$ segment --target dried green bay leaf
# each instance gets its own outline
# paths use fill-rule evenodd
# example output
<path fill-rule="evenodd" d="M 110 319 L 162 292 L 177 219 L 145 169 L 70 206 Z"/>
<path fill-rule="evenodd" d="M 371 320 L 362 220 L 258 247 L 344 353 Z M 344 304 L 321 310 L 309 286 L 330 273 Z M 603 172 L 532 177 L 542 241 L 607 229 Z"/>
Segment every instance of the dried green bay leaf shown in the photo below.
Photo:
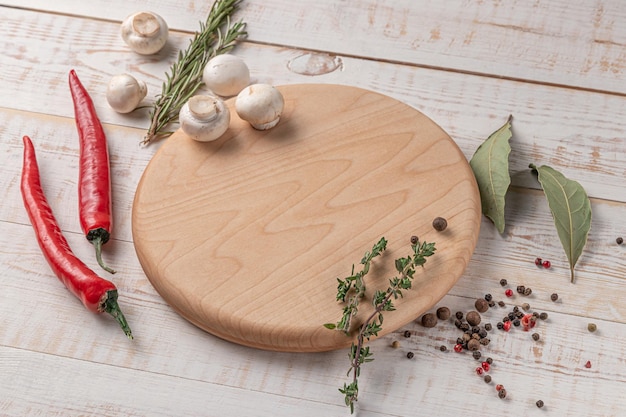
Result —
<path fill-rule="evenodd" d="M 574 268 L 585 246 L 591 225 L 592 214 L 590 201 L 585 190 L 578 182 L 569 179 L 559 172 L 548 166 L 537 167 L 531 163 L 530 168 L 538 173 L 538 179 L 545 193 L 555 224 L 559 238 L 566 253 L 570 266 L 571 282 L 574 283 Z"/>
<path fill-rule="evenodd" d="M 506 123 L 487 138 L 478 148 L 471 159 L 470 164 L 477 182 L 481 199 L 482 213 L 493 222 L 499 232 L 503 234 L 505 226 L 504 210 L 505 206 L 505 197 L 511 181 L 509 171 L 509 156 L 511 149 L 508 140 L 512 137 L 511 126 L 512 117 L 509 117 Z"/>

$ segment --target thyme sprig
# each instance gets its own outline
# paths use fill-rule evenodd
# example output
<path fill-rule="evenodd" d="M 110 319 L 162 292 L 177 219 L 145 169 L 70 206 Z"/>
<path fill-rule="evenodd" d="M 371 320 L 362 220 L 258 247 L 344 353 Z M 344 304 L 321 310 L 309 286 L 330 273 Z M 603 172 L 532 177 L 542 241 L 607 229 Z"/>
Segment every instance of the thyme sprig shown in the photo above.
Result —
<path fill-rule="evenodd" d="M 214 56 L 229 52 L 235 45 L 236 41 L 247 35 L 245 28 L 246 24 L 240 21 L 231 25 L 230 17 L 238 8 L 241 0 L 216 0 L 212 6 L 205 22 L 200 22 L 200 29 L 191 41 L 186 50 L 179 52 L 177 60 L 170 66 L 170 72 L 165 74 L 167 79 L 162 86 L 162 92 L 157 97 L 150 114 L 150 125 L 142 143 L 146 145 L 156 140 L 164 138 L 174 133 L 167 129 L 173 123 L 177 122 L 180 109 L 196 92 L 202 85 L 202 73 L 208 61 Z M 223 27 L 227 28 L 223 35 Z"/>
<path fill-rule="evenodd" d="M 395 267 L 399 275 L 390 279 L 388 288 L 384 290 L 376 290 L 372 298 L 374 310 L 360 326 L 356 341 L 352 343 L 349 354 L 350 366 L 347 375 L 352 374 L 352 379 L 349 383 L 345 383 L 339 390 L 345 397 L 345 402 L 353 414 L 355 403 L 358 399 L 358 381 L 363 363 L 374 361 L 369 346 L 365 346 L 365 342 L 369 341 L 371 337 L 376 336 L 381 331 L 384 317 L 382 312 L 395 310 L 395 306 L 393 301 L 403 296 L 403 291 L 411 289 L 417 267 L 423 267 L 429 257 L 433 255 L 436 250 L 435 243 L 420 242 L 417 238 L 413 237 L 411 247 L 413 252 L 409 255 L 395 260 Z M 347 293 L 352 287 L 353 282 L 357 296 L 362 288 L 361 299 L 363 295 L 365 286 L 362 279 L 365 274 L 353 274 L 349 277 L 339 281 L 337 300 L 344 301 Z M 341 330 L 349 334 L 349 319 L 355 314 L 350 306 L 353 302 L 354 295 L 344 309 L 344 313 L 341 320 L 337 324 L 331 323 L 325 324 L 326 328 Z M 361 263 L 365 265 L 362 272 L 368 270 L 371 259 L 385 249 L 387 241 L 382 238 L 373 248 L 371 253 L 367 251 Z M 348 320 L 348 328 L 344 327 Z M 377 250 L 377 254 L 372 256 Z M 347 311 L 346 307 L 350 307 Z"/>

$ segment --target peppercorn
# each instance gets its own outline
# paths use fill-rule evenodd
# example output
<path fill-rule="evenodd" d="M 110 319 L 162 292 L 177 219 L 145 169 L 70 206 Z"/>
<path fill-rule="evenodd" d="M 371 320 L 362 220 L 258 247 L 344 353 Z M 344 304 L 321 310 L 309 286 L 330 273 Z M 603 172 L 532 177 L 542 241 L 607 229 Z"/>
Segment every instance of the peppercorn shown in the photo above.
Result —
<path fill-rule="evenodd" d="M 540 267 L 541 265 L 542 267 L 542 259 L 538 257 L 535 260 L 535 265 Z"/>
<path fill-rule="evenodd" d="M 530 309 L 530 305 L 528 303 L 524 303 L 523 305 L 522 303 L 522 308 L 524 311 L 528 311 Z"/>
<path fill-rule="evenodd" d="M 504 399 L 506 397 L 507 393 L 505 389 L 503 388 L 498 391 L 498 396 L 500 399 Z"/>
<path fill-rule="evenodd" d="M 505 279 L 501 279 L 500 281 L 500 285 L 504 287 L 505 286 L 507 285 L 507 280 Z"/>
<path fill-rule="evenodd" d="M 513 312 L 509 312 L 507 316 L 509 320 L 514 320 L 515 318 L 515 313 Z"/>
<path fill-rule="evenodd" d="M 517 313 L 519 311 L 519 307 L 518 306 L 514 306 L 512 310 L 513 313 Z"/>
<path fill-rule="evenodd" d="M 442 320 L 446 320 L 450 318 L 451 314 L 451 312 L 449 308 L 447 307 L 441 307 L 437 309 L 436 314 L 438 318 Z"/>
<path fill-rule="evenodd" d="M 493 359 L 491 357 L 487 357 L 486 360 L 486 361 L 489 365 L 493 364 Z"/>
<path fill-rule="evenodd" d="M 525 286 L 521 285 L 519 285 L 518 287 L 517 285 L 516 291 L 517 289 L 517 293 L 523 294 L 525 290 Z"/>
<path fill-rule="evenodd" d="M 412 352 L 408 352 L 406 356 L 407 356 L 408 359 L 412 359 L 414 357 L 414 353 Z"/>
<path fill-rule="evenodd" d="M 538 333 L 534 333 L 532 334 L 532 338 L 534 341 L 538 341 L 540 339 L 540 335 Z"/>
<path fill-rule="evenodd" d="M 481 352 L 478 350 L 474 351 L 473 352 L 473 357 L 475 360 L 479 360 L 481 357 Z"/>
<path fill-rule="evenodd" d="M 498 322 L 496 326 L 498 328 L 496 329 L 502 330 L 503 328 L 503 322 Z"/>
<path fill-rule="evenodd" d="M 513 291 L 511 289 L 507 289 L 505 292 L 505 295 L 508 297 L 512 297 L 513 295 Z"/>
<path fill-rule="evenodd" d="M 558 300 L 558 294 L 556 293 L 552 293 L 550 298 L 552 299 L 550 300 L 554 302 Z"/>
<path fill-rule="evenodd" d="M 445 345 L 441 345 L 439 348 L 439 349 L 441 352 L 445 352 L 447 351 L 447 347 Z"/>
<path fill-rule="evenodd" d="M 486 337 L 487 335 L 488 334 L 486 329 L 485 328 L 481 328 L 483 329 L 480 329 L 478 334 L 481 339 Z"/>
<path fill-rule="evenodd" d="M 422 316 L 421 322 L 424 327 L 428 328 L 432 328 L 436 326 L 437 322 L 437 317 L 432 313 L 427 313 Z"/>
<path fill-rule="evenodd" d="M 464 341 L 462 337 L 458 337 L 456 342 L 458 343 L 456 344 L 462 344 Z"/>
<path fill-rule="evenodd" d="M 411 332 L 408 330 L 407 329 L 404 333 L 404 337 L 407 338 L 411 337 Z"/>
<path fill-rule="evenodd" d="M 464 316 L 463 312 L 459 311 L 458 310 L 455 314 L 455 315 L 458 320 L 462 320 Z"/>
<path fill-rule="evenodd" d="M 483 338 L 479 340 L 480 344 L 486 346 L 490 343 L 490 339 L 486 337 L 484 338 Z"/>
<path fill-rule="evenodd" d="M 480 314 L 476 311 L 471 311 L 467 313 L 466 318 L 468 324 L 472 326 L 476 326 L 481 323 L 481 318 Z"/>
<path fill-rule="evenodd" d="M 435 230 L 440 232 L 445 230 L 447 227 L 447 220 L 444 218 L 440 217 L 436 217 L 433 221 L 432 225 Z"/>
<path fill-rule="evenodd" d="M 485 294 L 484 299 L 488 302 L 492 301 L 492 295 L 488 293 L 489 294 Z"/>
<path fill-rule="evenodd" d="M 481 339 L 479 334 L 477 333 L 473 333 L 472 335 L 472 339 L 480 340 Z"/>
<path fill-rule="evenodd" d="M 471 328 L 471 332 L 472 334 L 476 334 L 480 332 L 480 327 L 478 326 L 474 326 Z"/>
<path fill-rule="evenodd" d="M 584 368 L 591 368 L 592 365 L 590 361 L 587 361 L 584 366 L 586 367 Z"/>
<path fill-rule="evenodd" d="M 536 405 L 538 408 L 542 408 L 544 406 L 544 402 L 542 400 L 538 400 L 536 403 Z"/>
<path fill-rule="evenodd" d="M 511 322 L 509 321 L 503 323 L 503 329 L 508 332 L 509 331 L 511 326 Z"/>
<path fill-rule="evenodd" d="M 460 327 L 460 330 L 465 331 L 466 331 L 470 330 L 470 326 L 467 322 L 463 322 Z"/>
<path fill-rule="evenodd" d="M 521 323 L 519 319 L 516 318 L 516 319 L 512 321 L 512 322 L 515 327 L 519 327 Z"/>
<path fill-rule="evenodd" d="M 516 318 L 521 319 L 524 315 L 525 314 L 521 311 L 518 311 L 515 315 Z"/>
<path fill-rule="evenodd" d="M 587 327 L 588 331 L 590 332 L 594 332 L 598 329 L 597 328 L 596 324 L 592 323 L 589 323 Z"/>
<path fill-rule="evenodd" d="M 484 372 L 484 371 L 481 367 L 477 367 L 475 370 L 475 372 L 478 374 L 476 375 L 482 376 Z"/>
<path fill-rule="evenodd" d="M 542 265 L 544 268 L 548 269 L 552 266 L 551 265 L 550 261 L 546 260 L 545 259 L 542 263 Z"/>
<path fill-rule="evenodd" d="M 419 240 L 417 236 L 413 235 L 412 237 L 411 235 L 410 241 L 412 245 L 413 245 L 417 244 Z"/>
<path fill-rule="evenodd" d="M 501 307 L 505 307 L 505 305 L 506 305 L 504 301 L 498 301 L 498 305 Z"/>
<path fill-rule="evenodd" d="M 492 379 L 493 378 L 489 375 L 485 375 L 484 378 L 484 382 L 486 383 L 490 383 Z"/>
<path fill-rule="evenodd" d="M 475 306 L 476 310 L 480 313 L 482 313 L 486 312 L 489 308 L 488 302 L 483 298 L 480 298 L 475 301 Z"/>
<path fill-rule="evenodd" d="M 488 306 L 491 308 L 495 307 L 496 303 L 496 302 L 492 300 L 488 302 Z"/>
<path fill-rule="evenodd" d="M 624 242 L 624 239 L 621 237 L 617 237 L 619 238 L 616 238 L 616 242 L 619 246 L 620 245 Z"/>
<path fill-rule="evenodd" d="M 548 314 L 544 312 L 543 312 L 539 314 L 539 318 L 542 320 L 547 320 L 548 316 Z"/>
<path fill-rule="evenodd" d="M 495 388 L 497 392 L 498 391 L 499 391 L 503 389 L 504 388 L 502 384 L 497 384 Z"/>
<path fill-rule="evenodd" d="M 476 351 L 480 349 L 480 345 L 481 346 L 479 341 L 475 339 L 471 339 L 467 344 L 467 349 L 471 351 Z"/>
<path fill-rule="evenodd" d="M 528 288 L 525 288 L 523 295 L 526 296 L 530 296 L 532 293 L 532 289 L 530 287 L 526 287 Z"/>
<path fill-rule="evenodd" d="M 462 352 L 463 348 L 463 345 L 459 343 L 457 343 L 454 347 L 454 351 L 458 353 Z"/>
<path fill-rule="evenodd" d="M 506 317 L 503 317 L 502 322 L 505 323 L 510 321 L 510 318 L 508 316 L 504 316 Z"/>
<path fill-rule="evenodd" d="M 487 331 L 491 331 L 492 329 L 492 325 L 491 323 L 487 323 L 484 325 L 484 329 Z"/>
<path fill-rule="evenodd" d="M 460 320 L 456 319 L 454 323 L 454 325 L 458 328 L 460 328 L 462 323 Z"/>
<path fill-rule="evenodd" d="M 397 349 L 400 345 L 400 342 L 396 340 L 392 342 L 391 347 L 395 349 L 396 347 Z"/>

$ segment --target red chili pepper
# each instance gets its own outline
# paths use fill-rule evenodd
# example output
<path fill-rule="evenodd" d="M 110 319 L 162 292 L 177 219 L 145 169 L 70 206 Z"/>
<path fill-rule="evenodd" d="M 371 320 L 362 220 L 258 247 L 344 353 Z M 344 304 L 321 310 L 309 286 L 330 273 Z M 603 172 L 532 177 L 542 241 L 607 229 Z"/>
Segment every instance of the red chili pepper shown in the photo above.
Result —
<path fill-rule="evenodd" d="M 88 310 L 98 313 L 106 312 L 112 315 L 118 322 L 127 336 L 132 339 L 132 334 L 125 318 L 117 303 L 118 293 L 117 289 L 113 283 L 100 277 L 74 255 L 58 225 L 41 187 L 39 170 L 33 145 L 29 137 L 24 135 L 24 152 L 21 185 L 21 191 L 25 207 L 36 234 L 38 242 L 43 254 L 54 273 L 59 279 L 75 296 L 79 298 Z"/>
<path fill-rule="evenodd" d="M 78 78 L 74 70 L 69 72 L 69 84 L 74 106 L 75 120 L 79 135 L 80 147 L 79 182 L 78 186 L 79 214 L 81 227 L 88 241 L 94 245 L 98 264 L 107 272 L 116 273 L 113 269 L 105 265 L 102 259 L 102 247 L 110 238 L 112 222 L 112 214 L 111 183 L 108 151 L 106 137 L 103 129 L 95 110 L 92 99 Z"/>

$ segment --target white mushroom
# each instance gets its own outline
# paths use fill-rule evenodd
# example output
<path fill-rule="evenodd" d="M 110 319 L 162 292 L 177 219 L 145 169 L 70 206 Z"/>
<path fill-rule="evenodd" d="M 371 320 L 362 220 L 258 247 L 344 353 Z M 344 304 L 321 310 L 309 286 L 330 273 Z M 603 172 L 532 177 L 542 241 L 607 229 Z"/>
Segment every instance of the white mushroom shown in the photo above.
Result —
<path fill-rule="evenodd" d="M 230 113 L 228 108 L 221 99 L 208 95 L 198 95 L 190 98 L 181 109 L 179 115 L 179 122 L 183 131 L 194 140 L 202 142 L 206 142 L 216 140 L 225 133 L 228 128 L 230 120 Z"/>
<path fill-rule="evenodd" d="M 146 55 L 156 54 L 164 47 L 167 41 L 169 33 L 167 24 L 163 18 L 157 14 L 152 12 L 138 12 L 127 17 L 123 22 L 121 28 L 121 35 L 126 44 L 135 52 L 139 54 Z"/>
<path fill-rule="evenodd" d="M 222 54 L 214 57 L 208 62 L 203 71 L 203 81 L 208 88 L 215 94 L 225 97 L 235 96 L 250 83 L 250 75 L 249 68 L 242 59 L 236 56 L 228 54 Z"/>
<path fill-rule="evenodd" d="M 240 118 L 250 123 L 255 129 L 262 130 L 266 130 L 272 128 L 279 122 L 284 106 L 284 100 L 280 91 L 273 86 L 268 84 L 254 84 L 243 89 L 237 96 L 235 105 L 236 111 Z"/>
<path fill-rule="evenodd" d="M 131 75 L 125 73 L 113 76 L 108 85 L 106 95 L 106 99 L 113 110 L 120 113 L 128 113 L 134 110 L 145 96 L 147 93 L 147 88 L 145 82 L 137 80 Z"/>

